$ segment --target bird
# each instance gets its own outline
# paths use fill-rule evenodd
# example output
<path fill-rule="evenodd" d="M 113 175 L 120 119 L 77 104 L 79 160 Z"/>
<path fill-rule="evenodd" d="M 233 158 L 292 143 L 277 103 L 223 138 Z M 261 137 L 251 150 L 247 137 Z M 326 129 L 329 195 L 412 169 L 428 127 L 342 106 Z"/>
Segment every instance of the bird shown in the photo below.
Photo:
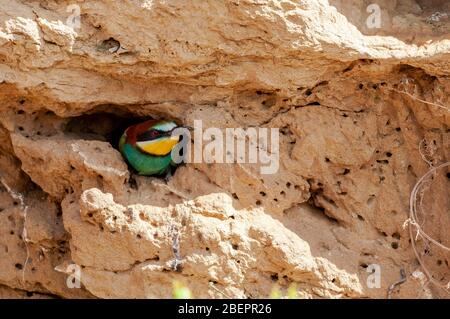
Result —
<path fill-rule="evenodd" d="M 149 120 L 130 126 L 124 131 L 119 141 L 119 150 L 128 163 L 141 175 L 150 176 L 167 174 L 166 179 L 170 176 L 172 167 L 176 165 L 172 160 L 171 151 L 181 141 L 181 135 L 172 135 L 173 130 L 179 127 L 174 121 L 164 120 Z"/>

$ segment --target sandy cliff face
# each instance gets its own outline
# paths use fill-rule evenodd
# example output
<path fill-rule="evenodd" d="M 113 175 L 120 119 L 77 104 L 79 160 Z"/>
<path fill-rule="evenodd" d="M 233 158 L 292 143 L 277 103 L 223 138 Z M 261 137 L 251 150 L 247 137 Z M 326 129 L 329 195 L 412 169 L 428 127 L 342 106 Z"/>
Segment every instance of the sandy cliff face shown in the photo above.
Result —
<path fill-rule="evenodd" d="M 297 1 L 271 0 L 183 1 L 136 0 L 132 1 L 36 1 L 14 0 L 0 2 L 0 297 L 129 298 L 171 297 L 173 280 L 181 281 L 193 291 L 195 297 L 267 297 L 276 284 L 283 290 L 295 283 L 302 298 L 386 297 L 390 286 L 400 280 L 400 271 L 404 269 L 407 280 L 390 291 L 393 298 L 448 297 L 448 292 L 428 284 L 412 248 L 405 222 L 408 218 L 410 194 L 415 183 L 430 167 L 450 160 L 450 112 L 442 106 L 450 106 L 450 9 L 446 1 L 379 0 L 381 27 L 369 28 L 367 7 L 372 1 Z M 217 164 L 195 163 L 180 166 L 170 180 L 134 175 L 117 150 L 117 134 L 131 123 L 148 117 L 173 119 L 188 126 L 201 119 L 204 127 L 280 128 L 279 169 L 276 174 L 262 175 L 257 164 Z M 443 245 L 450 246 L 449 183 L 447 172 L 439 171 L 426 193 L 423 228 Z M 427 246 L 419 237 L 417 246 L 429 272 L 443 285 L 450 281 L 450 255 L 436 246 Z M 70 288 L 66 280 L 73 264 L 80 266 L 81 288 Z M 367 284 L 373 264 L 381 274 L 379 288 Z"/>

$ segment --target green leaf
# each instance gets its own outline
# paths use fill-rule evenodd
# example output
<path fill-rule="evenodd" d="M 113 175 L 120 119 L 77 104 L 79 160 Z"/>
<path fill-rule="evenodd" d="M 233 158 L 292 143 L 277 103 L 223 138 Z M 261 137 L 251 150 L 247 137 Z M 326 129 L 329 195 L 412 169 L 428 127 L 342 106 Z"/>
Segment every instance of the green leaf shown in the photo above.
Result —
<path fill-rule="evenodd" d="M 173 284 L 173 292 L 172 292 L 174 300 L 175 299 L 190 299 L 192 298 L 192 294 L 189 288 L 182 283 L 178 281 L 174 281 Z"/>
<path fill-rule="evenodd" d="M 292 283 L 289 287 L 287 291 L 287 295 L 288 299 L 298 299 L 297 285 L 296 283 Z"/>
<path fill-rule="evenodd" d="M 282 299 L 282 295 L 279 287 L 276 283 L 272 288 L 270 294 L 270 298 L 273 299 Z"/>

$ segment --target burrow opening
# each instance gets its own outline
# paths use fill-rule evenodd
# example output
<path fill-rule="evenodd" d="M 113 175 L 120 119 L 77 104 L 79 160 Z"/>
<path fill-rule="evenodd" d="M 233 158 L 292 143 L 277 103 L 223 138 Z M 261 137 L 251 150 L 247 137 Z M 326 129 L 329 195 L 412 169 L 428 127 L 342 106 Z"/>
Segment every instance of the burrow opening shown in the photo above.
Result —
<path fill-rule="evenodd" d="M 141 116 L 127 112 L 117 114 L 108 112 L 94 112 L 96 113 L 86 114 L 74 117 L 68 119 L 64 127 L 63 132 L 69 135 L 73 135 L 81 139 L 92 140 L 100 140 L 110 143 L 112 147 L 119 151 L 119 141 L 122 135 L 128 127 L 152 119 L 161 119 L 174 120 L 169 117 L 159 118 L 161 117 Z M 137 174 L 137 171 L 124 159 L 128 166 L 128 168 L 132 173 Z M 173 175 L 179 165 L 170 167 L 170 173 Z M 175 120 L 178 125 L 183 124 Z"/>
<path fill-rule="evenodd" d="M 75 117 L 69 118 L 64 128 L 63 133 L 68 134 L 75 135 L 83 139 L 94 140 L 102 140 L 108 142 L 116 149 L 118 149 L 120 138 L 126 129 L 130 126 L 152 119 L 152 117 L 147 117 L 137 116 L 130 114 L 119 115 L 111 113 L 106 113 L 100 112 L 98 113 L 88 114 Z"/>

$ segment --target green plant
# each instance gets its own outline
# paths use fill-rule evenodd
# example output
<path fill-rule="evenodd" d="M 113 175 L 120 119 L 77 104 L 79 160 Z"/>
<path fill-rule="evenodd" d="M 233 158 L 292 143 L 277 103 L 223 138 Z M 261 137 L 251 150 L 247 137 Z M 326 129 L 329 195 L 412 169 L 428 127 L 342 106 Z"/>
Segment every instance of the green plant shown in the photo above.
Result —
<path fill-rule="evenodd" d="M 270 298 L 273 299 L 281 299 L 282 297 L 282 292 L 281 294 L 280 288 L 278 284 L 275 284 L 272 288 L 270 294 Z"/>
<path fill-rule="evenodd" d="M 297 284 L 295 283 L 291 283 L 287 290 L 287 292 L 286 296 L 283 296 L 283 295 L 278 284 L 275 284 L 272 288 L 270 294 L 270 298 L 273 299 L 297 299 L 299 298 L 297 288 Z"/>
<path fill-rule="evenodd" d="M 182 283 L 176 280 L 175 280 L 172 285 L 173 287 L 172 294 L 174 299 L 190 299 L 192 298 L 192 294 L 189 288 Z"/>

